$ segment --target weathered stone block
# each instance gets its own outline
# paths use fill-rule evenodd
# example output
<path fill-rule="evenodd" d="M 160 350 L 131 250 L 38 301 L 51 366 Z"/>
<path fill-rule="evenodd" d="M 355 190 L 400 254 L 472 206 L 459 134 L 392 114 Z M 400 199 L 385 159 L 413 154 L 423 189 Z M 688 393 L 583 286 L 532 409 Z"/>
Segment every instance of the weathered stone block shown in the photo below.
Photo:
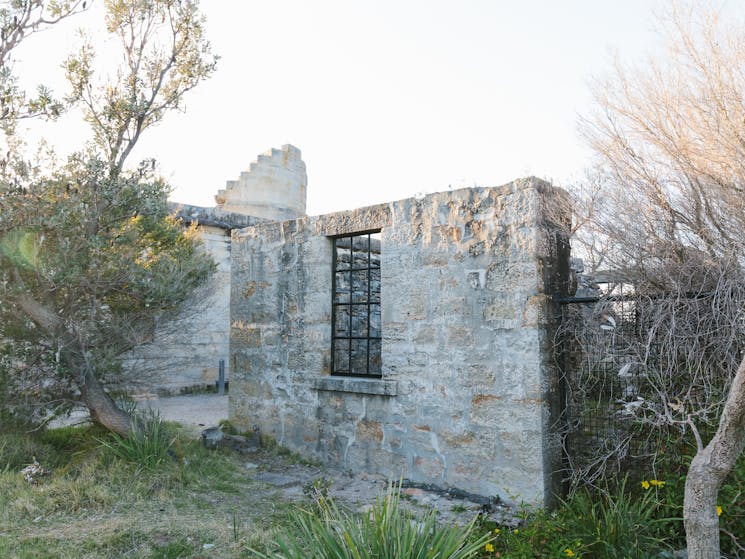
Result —
<path fill-rule="evenodd" d="M 246 436 L 225 434 L 219 427 L 214 427 L 203 430 L 201 434 L 201 439 L 204 446 L 209 449 L 226 448 L 244 454 L 255 452 L 261 448 L 261 441 L 258 429 L 254 429 L 251 434 Z"/>
<path fill-rule="evenodd" d="M 442 457 L 432 456 L 423 456 L 415 455 L 412 461 L 412 478 L 416 480 L 425 480 L 442 481 L 445 470 L 445 464 Z"/>
<path fill-rule="evenodd" d="M 417 324 L 412 324 L 410 330 L 411 341 L 419 347 L 421 348 L 425 346 L 436 346 L 439 338 L 439 332 L 440 328 L 436 325 L 428 323 L 419 323 Z"/>
<path fill-rule="evenodd" d="M 355 430 L 355 438 L 358 443 L 363 444 L 367 444 L 380 445 L 384 436 L 382 424 L 378 421 L 361 420 L 357 422 Z"/>
<path fill-rule="evenodd" d="M 261 335 L 261 328 L 254 326 L 250 326 L 244 323 L 239 322 L 233 324 L 230 331 L 231 337 L 231 343 L 235 344 L 235 347 L 254 348 L 258 348 L 262 346 Z"/>

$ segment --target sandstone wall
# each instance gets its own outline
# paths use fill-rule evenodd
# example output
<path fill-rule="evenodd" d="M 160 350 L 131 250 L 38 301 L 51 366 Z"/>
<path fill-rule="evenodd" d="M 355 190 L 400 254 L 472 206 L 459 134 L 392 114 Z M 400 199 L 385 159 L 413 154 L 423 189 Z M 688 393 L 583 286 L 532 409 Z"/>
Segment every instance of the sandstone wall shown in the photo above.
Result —
<path fill-rule="evenodd" d="M 230 419 L 242 428 L 257 426 L 284 446 L 342 468 L 375 472 L 474 493 L 540 504 L 546 500 L 559 451 L 551 436 L 550 424 L 555 415 L 555 380 L 549 350 L 554 313 L 552 296 L 563 289 L 568 271 L 568 252 L 562 229 L 546 210 L 555 206 L 562 193 L 537 179 L 525 179 L 497 188 L 466 189 L 329 215 L 263 223 L 233 233 L 230 348 L 231 368 Z M 330 376 L 332 236 L 381 228 L 382 379 Z"/>
<path fill-rule="evenodd" d="M 218 376 L 219 359 L 224 359 L 226 363 L 226 376 L 229 376 L 230 273 L 230 262 L 231 228 L 242 227 L 262 221 L 252 217 L 232 214 L 213 209 L 173 204 L 170 208 L 187 224 L 196 222 L 205 250 L 215 259 L 216 270 L 207 285 L 194 294 L 174 320 L 162 323 L 157 327 L 152 341 L 137 348 L 123 358 L 123 364 L 130 372 L 128 390 L 135 395 L 150 394 L 175 394 L 208 385 L 213 386 Z"/>
<path fill-rule="evenodd" d="M 238 180 L 228 181 L 225 189 L 219 190 L 216 196 L 217 208 L 226 211 L 275 220 L 290 219 L 305 215 L 306 207 L 307 178 L 305 164 L 301 158 L 301 150 L 288 144 L 279 149 L 272 148 L 252 162 L 248 170 L 241 173 Z"/>
<path fill-rule="evenodd" d="M 173 203 L 169 206 L 187 225 L 198 224 L 205 250 L 215 259 L 218 269 L 205 288 L 195 294 L 175 320 L 160 324 L 151 342 L 135 349 L 123 358 L 123 363 L 128 372 L 126 390 L 135 395 L 172 394 L 206 386 L 213 386 L 218 374 L 219 359 L 226 359 L 226 373 L 229 377 L 230 366 L 228 358 L 230 286 L 230 233 L 233 228 L 244 227 L 269 219 L 286 219 L 295 218 L 305 214 L 307 179 L 305 166 L 299 149 L 289 144 L 279 149 L 271 149 L 257 157 L 237 181 L 228 181 L 225 189 L 219 190 L 216 198 L 218 205 L 214 209 Z"/>

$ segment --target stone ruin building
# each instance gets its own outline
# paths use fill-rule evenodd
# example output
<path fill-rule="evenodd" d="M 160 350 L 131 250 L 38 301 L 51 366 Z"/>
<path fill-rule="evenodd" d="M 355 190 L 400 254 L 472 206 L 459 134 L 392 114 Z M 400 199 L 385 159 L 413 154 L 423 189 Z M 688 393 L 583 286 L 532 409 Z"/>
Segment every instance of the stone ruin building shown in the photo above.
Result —
<path fill-rule="evenodd" d="M 227 182 L 226 188 L 217 192 L 215 207 L 207 208 L 175 203 L 170 204 L 172 210 L 187 224 L 197 223 L 204 246 L 218 265 L 209 285 L 189 302 L 179 318 L 160 327 L 156 332 L 152 343 L 139 347 L 125 358 L 125 365 L 133 371 L 134 381 L 131 389 L 139 397 L 146 397 L 150 394 L 176 394 L 213 386 L 218 377 L 219 360 L 225 360 L 227 379 L 230 375 L 229 342 L 230 332 L 231 232 L 263 221 L 291 219 L 305 215 L 307 177 L 300 150 L 288 144 L 279 149 L 272 149 L 261 155 L 235 180 Z"/>
<path fill-rule="evenodd" d="M 557 316 L 557 297 L 566 292 L 569 270 L 566 217 L 556 210 L 564 200 L 564 192 L 534 177 L 497 187 L 461 189 L 320 216 L 305 216 L 306 172 L 298 149 L 288 145 L 260 156 L 250 169 L 218 193 L 216 208 L 175 207 L 180 217 L 200 224 L 207 246 L 220 265 L 209 305 L 194 316 L 187 316 L 173 338 L 158 338 L 131 360 L 161 358 L 163 374 L 150 383 L 173 390 L 214 382 L 219 358 L 228 360 L 230 421 L 242 430 L 257 427 L 284 447 L 342 469 L 377 473 L 418 483 L 508 500 L 543 505 L 555 489 L 561 454 L 551 423 L 558 417 L 559 398 L 551 347 Z M 165 369 L 171 353 L 187 364 Z"/>

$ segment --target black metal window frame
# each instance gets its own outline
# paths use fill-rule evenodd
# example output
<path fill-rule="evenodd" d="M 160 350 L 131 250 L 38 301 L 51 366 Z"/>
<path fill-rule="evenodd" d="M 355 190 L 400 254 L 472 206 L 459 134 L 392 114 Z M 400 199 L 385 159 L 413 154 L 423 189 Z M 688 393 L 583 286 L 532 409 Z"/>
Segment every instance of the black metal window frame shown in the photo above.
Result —
<path fill-rule="evenodd" d="M 382 330 L 379 336 L 371 336 L 370 331 L 371 306 L 375 304 L 380 306 L 382 301 L 373 304 L 371 295 L 372 271 L 381 269 L 380 254 L 377 266 L 372 266 L 372 234 L 381 233 L 381 229 L 374 229 L 345 234 L 332 236 L 332 314 L 331 321 L 332 325 L 331 348 L 331 374 L 337 376 L 376 378 L 382 378 L 382 370 L 371 370 L 371 342 L 376 341 L 380 344 L 382 353 Z M 355 302 L 353 295 L 353 273 L 366 271 L 367 295 L 364 302 Z M 367 267 L 354 267 L 354 238 L 367 237 L 367 253 L 366 257 Z M 366 342 L 366 365 L 364 371 L 353 368 L 353 340 L 362 340 Z M 366 334 L 362 336 L 355 336 L 352 324 L 354 307 L 362 307 L 366 309 Z M 337 301 L 337 274 L 348 272 L 349 292 L 348 302 Z M 350 261 L 348 269 L 339 267 L 337 256 L 339 246 L 338 241 L 349 238 Z M 337 315 L 340 307 L 347 307 L 349 319 L 347 335 L 339 334 L 337 330 Z M 336 355 L 338 350 L 346 350 L 347 370 L 337 370 L 337 364 Z"/>

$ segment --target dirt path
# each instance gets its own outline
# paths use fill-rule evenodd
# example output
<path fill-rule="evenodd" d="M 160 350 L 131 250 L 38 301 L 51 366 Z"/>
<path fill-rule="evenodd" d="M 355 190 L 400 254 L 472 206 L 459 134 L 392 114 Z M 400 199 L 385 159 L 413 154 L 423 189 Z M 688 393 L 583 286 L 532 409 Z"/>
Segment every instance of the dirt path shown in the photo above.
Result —
<path fill-rule="evenodd" d="M 196 394 L 179 396 L 144 398 L 136 398 L 137 409 L 142 410 L 152 409 L 158 411 L 163 419 L 180 423 L 196 436 L 205 428 L 219 425 L 219 420 L 228 419 L 228 395 L 220 396 L 216 394 Z M 83 408 L 74 409 L 69 417 L 57 419 L 50 423 L 50 428 L 87 423 L 89 416 L 88 410 Z"/>
<path fill-rule="evenodd" d="M 220 420 L 228 419 L 228 395 L 220 396 L 216 394 L 197 394 L 191 395 L 165 397 L 138 401 L 138 409 L 153 409 L 158 411 L 165 420 L 178 422 L 189 431 L 197 435 L 206 428 L 217 426 Z"/>

